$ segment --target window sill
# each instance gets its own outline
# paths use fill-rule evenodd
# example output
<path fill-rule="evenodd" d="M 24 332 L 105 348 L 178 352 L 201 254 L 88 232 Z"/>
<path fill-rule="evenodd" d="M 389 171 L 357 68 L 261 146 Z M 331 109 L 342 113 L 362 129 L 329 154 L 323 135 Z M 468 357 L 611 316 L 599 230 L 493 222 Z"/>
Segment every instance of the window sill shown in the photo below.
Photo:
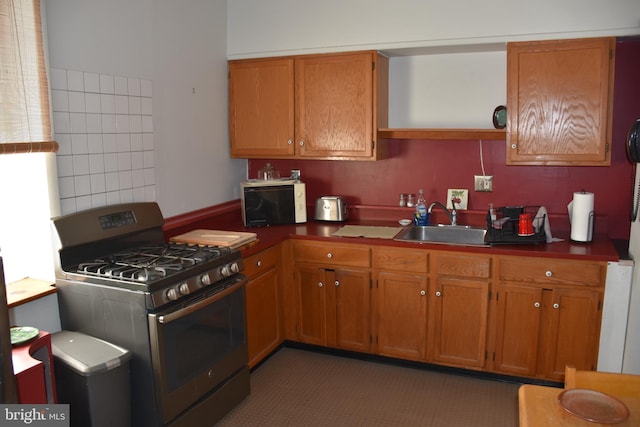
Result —
<path fill-rule="evenodd" d="M 8 308 L 12 308 L 54 293 L 57 291 L 54 285 L 47 281 L 30 278 L 29 277 L 10 283 L 6 285 L 7 300 Z"/>

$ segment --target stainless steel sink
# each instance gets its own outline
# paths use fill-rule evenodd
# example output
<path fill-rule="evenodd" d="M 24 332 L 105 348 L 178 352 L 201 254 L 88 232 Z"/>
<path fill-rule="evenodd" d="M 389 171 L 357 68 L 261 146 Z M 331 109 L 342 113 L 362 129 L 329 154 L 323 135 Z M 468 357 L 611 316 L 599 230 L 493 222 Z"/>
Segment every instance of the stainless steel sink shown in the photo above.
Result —
<path fill-rule="evenodd" d="M 424 243 L 435 243 L 459 245 L 472 245 L 476 246 L 481 245 L 486 245 L 485 240 L 486 229 L 468 226 L 434 225 L 432 226 L 412 226 L 404 229 L 395 236 L 394 240 L 398 241 Z"/>

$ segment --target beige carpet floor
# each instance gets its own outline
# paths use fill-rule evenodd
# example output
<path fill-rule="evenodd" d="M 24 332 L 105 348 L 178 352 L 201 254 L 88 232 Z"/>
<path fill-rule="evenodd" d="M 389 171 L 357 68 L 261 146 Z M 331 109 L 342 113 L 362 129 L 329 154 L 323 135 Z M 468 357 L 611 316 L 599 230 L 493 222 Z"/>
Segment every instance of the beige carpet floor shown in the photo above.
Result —
<path fill-rule="evenodd" d="M 251 374 L 251 394 L 215 426 L 271 427 L 360 426 L 374 427 L 407 426 L 442 427 L 518 427 L 517 391 L 520 384 L 501 382 L 353 359 L 297 349 L 282 348 Z"/>

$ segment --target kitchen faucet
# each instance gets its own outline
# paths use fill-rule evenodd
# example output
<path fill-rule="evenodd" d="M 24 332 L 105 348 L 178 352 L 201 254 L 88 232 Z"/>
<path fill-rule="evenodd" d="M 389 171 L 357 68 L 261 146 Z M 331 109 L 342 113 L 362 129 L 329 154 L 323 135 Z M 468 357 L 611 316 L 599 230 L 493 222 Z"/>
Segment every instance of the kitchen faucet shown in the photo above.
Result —
<path fill-rule="evenodd" d="M 452 226 L 456 226 L 457 224 L 457 212 L 455 208 L 455 201 L 456 200 L 452 199 L 452 208 L 450 212 L 445 205 L 439 202 L 435 202 L 431 203 L 428 209 L 428 214 L 431 214 L 433 208 L 437 206 L 442 208 L 446 213 L 450 220 Z"/>

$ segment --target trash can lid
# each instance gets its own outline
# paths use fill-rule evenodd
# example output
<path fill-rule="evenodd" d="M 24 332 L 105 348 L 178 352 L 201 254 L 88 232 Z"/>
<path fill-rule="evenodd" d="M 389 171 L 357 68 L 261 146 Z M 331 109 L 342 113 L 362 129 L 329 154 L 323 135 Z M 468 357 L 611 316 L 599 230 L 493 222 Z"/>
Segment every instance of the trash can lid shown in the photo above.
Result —
<path fill-rule="evenodd" d="M 51 335 L 52 352 L 54 357 L 61 361 L 78 373 L 84 376 L 87 376 L 101 372 L 111 370 L 118 367 L 129 360 L 132 356 L 131 352 L 128 350 L 108 342 L 79 332 L 71 331 L 61 331 Z"/>

